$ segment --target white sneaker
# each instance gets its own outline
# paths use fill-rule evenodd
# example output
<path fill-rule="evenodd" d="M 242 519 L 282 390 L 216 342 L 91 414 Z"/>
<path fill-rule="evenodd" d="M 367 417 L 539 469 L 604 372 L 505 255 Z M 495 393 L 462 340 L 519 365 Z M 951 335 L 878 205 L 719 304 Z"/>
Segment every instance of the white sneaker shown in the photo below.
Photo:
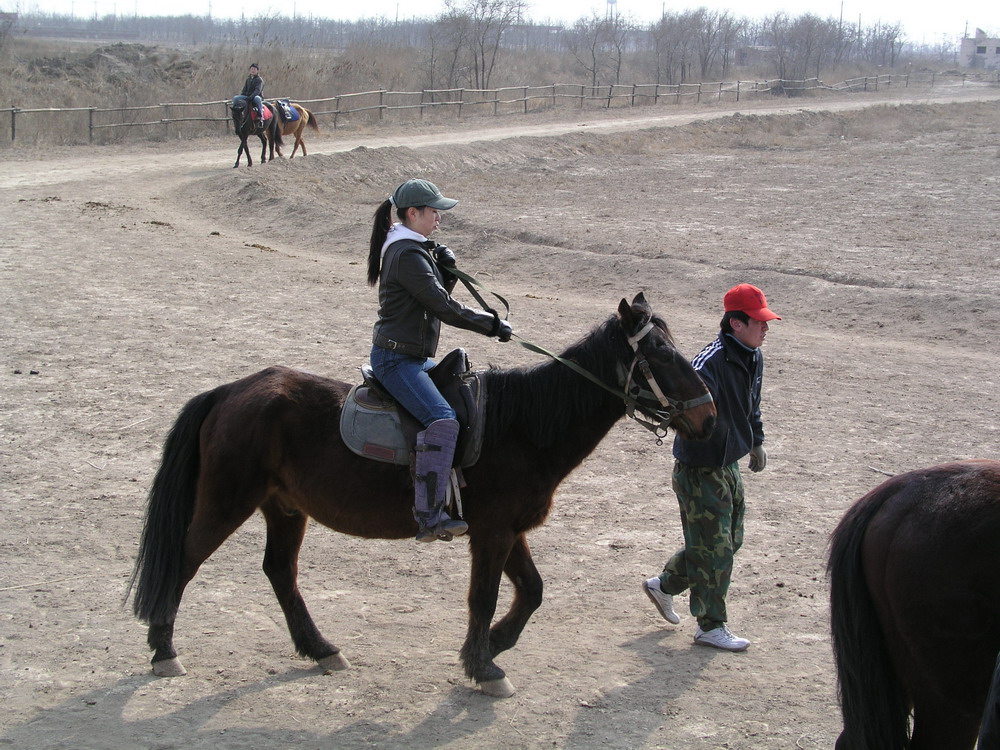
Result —
<path fill-rule="evenodd" d="M 695 633 L 694 640 L 697 645 L 708 646 L 729 651 L 738 652 L 746 650 L 750 644 L 749 640 L 735 636 L 726 625 L 707 631 L 703 631 L 699 626 Z"/>
<path fill-rule="evenodd" d="M 673 624 L 679 624 L 680 618 L 673 608 L 673 596 L 662 591 L 658 577 L 652 577 L 643 582 L 642 587 L 649 598 L 657 608 L 665 620 Z"/>

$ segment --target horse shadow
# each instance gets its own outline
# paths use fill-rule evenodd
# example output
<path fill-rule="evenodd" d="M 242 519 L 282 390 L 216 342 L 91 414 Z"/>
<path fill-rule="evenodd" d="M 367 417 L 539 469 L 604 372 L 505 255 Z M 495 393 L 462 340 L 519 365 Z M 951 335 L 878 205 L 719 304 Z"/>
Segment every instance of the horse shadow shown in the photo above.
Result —
<path fill-rule="evenodd" d="M 361 719 L 339 727 L 314 726 L 301 729 L 255 725 L 242 726 L 217 720 L 226 707 L 287 684 L 303 680 L 315 680 L 319 674 L 315 668 L 293 668 L 281 674 L 267 676 L 252 683 L 219 689 L 180 704 L 168 700 L 158 704 L 163 710 L 154 716 L 129 717 L 131 703 L 163 680 L 150 674 L 125 677 L 111 684 L 75 696 L 54 707 L 41 710 L 25 722 L 0 731 L 0 747 L 73 748 L 77 750 L 108 750 L 180 747 L 295 747 L 302 750 L 336 747 L 370 747 L 373 742 L 386 740 L 394 746 L 430 748 L 471 743 L 497 721 L 497 701 L 465 685 L 456 684 L 442 695 L 435 708 L 410 728 L 403 729 L 391 720 L 384 722 Z M 645 747 L 671 715 L 670 704 L 692 686 L 717 652 L 691 647 L 690 653 L 662 645 L 666 638 L 678 643 L 684 638 L 680 632 L 657 630 L 622 644 L 649 667 L 642 678 L 604 692 L 577 707 L 571 729 L 561 744 L 568 747 L 597 747 L 608 728 L 606 709 L 630 713 L 629 722 L 616 722 L 616 739 L 622 746 Z"/>
<path fill-rule="evenodd" d="M 278 675 L 270 675 L 253 683 L 219 690 L 179 704 L 168 700 L 157 705 L 164 710 L 155 716 L 129 717 L 129 704 L 164 679 L 150 674 L 128 677 L 73 697 L 56 706 L 41 710 L 23 723 L 0 730 L 0 747 L 31 748 L 72 748 L 76 750 L 146 750 L 191 747 L 239 748 L 252 747 L 315 749 L 334 747 L 371 747 L 373 742 L 389 739 L 396 743 L 425 748 L 445 745 L 479 733 L 495 721 L 494 700 L 466 687 L 455 686 L 445 694 L 436 709 L 409 730 L 401 731 L 397 724 L 362 719 L 338 728 L 315 726 L 305 729 L 291 729 L 286 725 L 271 728 L 257 724 L 244 726 L 218 722 L 218 715 L 228 706 L 289 683 L 317 678 L 321 672 L 314 668 L 295 668 Z"/>

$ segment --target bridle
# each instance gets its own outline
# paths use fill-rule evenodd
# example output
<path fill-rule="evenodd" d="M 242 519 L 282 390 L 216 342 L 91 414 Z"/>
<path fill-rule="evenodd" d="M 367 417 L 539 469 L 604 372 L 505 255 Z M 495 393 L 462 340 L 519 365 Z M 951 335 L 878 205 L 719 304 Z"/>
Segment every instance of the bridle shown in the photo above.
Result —
<path fill-rule="evenodd" d="M 712 394 L 708 391 L 696 398 L 684 400 L 673 399 L 664 393 L 655 379 L 647 359 L 640 349 L 639 344 L 655 327 L 653 321 L 649 321 L 634 334 L 627 338 L 635 354 L 626 374 L 620 364 L 620 384 L 624 390 L 626 406 L 626 415 L 656 435 L 658 446 L 664 438 L 670 423 L 689 409 L 713 402 Z M 638 400 L 654 398 L 660 403 L 661 409 L 645 407 Z M 645 389 L 633 378 L 637 365 L 649 388 Z M 635 411 L 638 407 L 642 416 L 636 416 Z"/>

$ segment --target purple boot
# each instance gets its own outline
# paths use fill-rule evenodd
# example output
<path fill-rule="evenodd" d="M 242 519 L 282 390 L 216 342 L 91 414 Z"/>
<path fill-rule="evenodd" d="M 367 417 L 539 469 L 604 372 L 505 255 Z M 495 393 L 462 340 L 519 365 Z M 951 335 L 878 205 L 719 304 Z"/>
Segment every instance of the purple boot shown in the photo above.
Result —
<path fill-rule="evenodd" d="M 418 433 L 416 440 L 415 491 L 414 516 L 419 526 L 416 541 L 429 542 L 438 539 L 449 542 L 453 537 L 466 533 L 468 526 L 464 521 L 451 519 L 444 510 L 450 496 L 450 478 L 459 428 L 458 422 L 452 418 L 433 421 L 423 432 Z"/>

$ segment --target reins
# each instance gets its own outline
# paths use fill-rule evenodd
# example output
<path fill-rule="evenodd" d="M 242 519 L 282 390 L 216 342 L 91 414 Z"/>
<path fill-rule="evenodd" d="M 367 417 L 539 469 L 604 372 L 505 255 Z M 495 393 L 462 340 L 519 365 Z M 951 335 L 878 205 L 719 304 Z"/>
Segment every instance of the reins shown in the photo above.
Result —
<path fill-rule="evenodd" d="M 650 320 L 638 331 L 627 339 L 635 354 L 626 374 L 622 363 L 618 363 L 622 380 L 623 392 L 613 389 L 593 374 L 575 362 L 560 356 L 539 345 L 525 339 L 516 333 L 512 335 L 523 348 L 555 360 L 625 402 L 627 416 L 656 435 L 657 445 L 661 445 L 671 421 L 685 411 L 713 401 L 710 391 L 696 398 L 680 401 L 665 395 L 653 375 L 649 364 L 639 348 L 639 342 L 656 327 Z M 499 300 L 505 308 L 504 321 L 509 317 L 510 306 L 505 298 L 481 284 L 478 280 L 453 266 L 442 268 L 459 279 L 485 311 L 489 312 L 499 319 L 498 313 L 487 304 L 475 287 L 479 287 Z M 641 404 L 638 398 L 656 398 L 662 408 L 653 410 Z M 637 365 L 650 389 L 645 389 L 637 382 L 632 381 Z"/>

